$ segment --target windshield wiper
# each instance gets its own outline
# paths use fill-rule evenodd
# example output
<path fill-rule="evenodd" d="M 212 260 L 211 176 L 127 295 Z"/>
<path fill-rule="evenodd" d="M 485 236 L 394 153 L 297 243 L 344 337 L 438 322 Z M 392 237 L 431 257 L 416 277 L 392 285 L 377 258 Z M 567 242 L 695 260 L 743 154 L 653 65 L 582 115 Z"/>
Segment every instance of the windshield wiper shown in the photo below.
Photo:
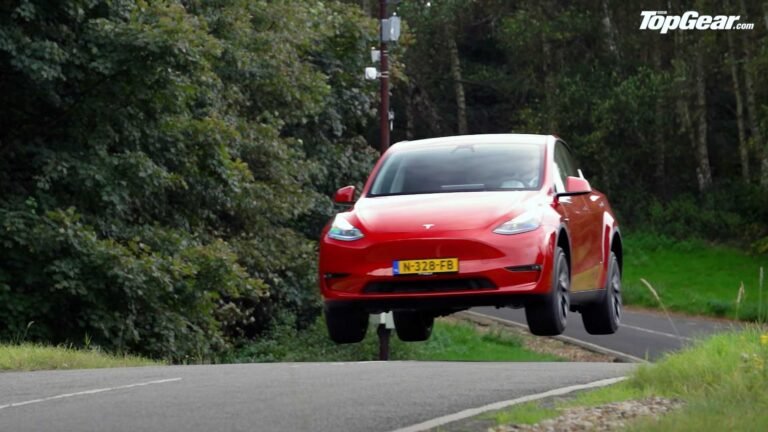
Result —
<path fill-rule="evenodd" d="M 467 190 L 470 191 L 481 190 L 485 190 L 485 184 L 458 184 L 454 185 L 442 185 L 440 189 L 448 191 Z"/>

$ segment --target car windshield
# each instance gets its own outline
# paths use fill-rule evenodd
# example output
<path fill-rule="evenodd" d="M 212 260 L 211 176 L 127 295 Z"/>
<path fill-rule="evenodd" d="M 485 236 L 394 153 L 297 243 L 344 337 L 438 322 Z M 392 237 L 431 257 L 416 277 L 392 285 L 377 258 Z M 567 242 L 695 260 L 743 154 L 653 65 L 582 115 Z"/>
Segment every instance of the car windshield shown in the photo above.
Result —
<path fill-rule="evenodd" d="M 368 195 L 374 196 L 479 191 L 531 190 L 540 188 L 542 173 L 543 146 L 531 144 L 508 144 L 471 144 L 442 146 L 399 151 L 388 158 L 379 171 Z"/>

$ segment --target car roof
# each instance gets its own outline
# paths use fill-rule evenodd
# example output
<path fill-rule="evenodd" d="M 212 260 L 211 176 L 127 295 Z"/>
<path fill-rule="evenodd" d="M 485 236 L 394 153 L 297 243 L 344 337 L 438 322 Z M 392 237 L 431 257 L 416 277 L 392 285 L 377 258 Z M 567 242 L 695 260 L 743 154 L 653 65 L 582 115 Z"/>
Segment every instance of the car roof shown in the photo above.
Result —
<path fill-rule="evenodd" d="M 455 145 L 486 144 L 526 144 L 545 145 L 552 135 L 522 134 L 484 134 L 480 135 L 469 135 L 451 136 L 409 141 L 405 141 L 399 142 L 393 145 L 393 149 L 408 149 L 455 144 Z"/>

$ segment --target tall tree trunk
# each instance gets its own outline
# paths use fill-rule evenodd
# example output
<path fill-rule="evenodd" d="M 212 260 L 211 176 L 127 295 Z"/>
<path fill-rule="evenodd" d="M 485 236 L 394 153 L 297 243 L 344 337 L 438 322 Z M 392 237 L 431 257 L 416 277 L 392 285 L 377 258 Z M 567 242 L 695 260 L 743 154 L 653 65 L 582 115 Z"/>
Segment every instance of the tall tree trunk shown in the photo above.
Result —
<path fill-rule="evenodd" d="M 768 2 L 764 2 L 763 5 L 763 15 L 766 29 L 768 29 Z"/>
<path fill-rule="evenodd" d="M 621 56 L 618 48 L 617 37 L 617 32 L 611 18 L 609 6 L 609 0 L 602 0 L 603 16 L 602 22 L 606 35 L 607 45 L 609 50 L 613 55 L 617 61 L 621 59 Z"/>
<path fill-rule="evenodd" d="M 752 139 L 755 147 L 758 151 L 761 163 L 760 184 L 765 187 L 768 187 L 768 149 L 763 139 L 762 133 L 759 124 L 755 95 L 754 76 L 749 66 L 754 56 L 753 44 L 749 36 L 754 32 L 742 31 L 741 33 L 745 57 L 745 69 L 746 104 L 749 123 Z M 745 2 L 742 0 L 740 2 L 742 16 L 748 16 Z"/>
<path fill-rule="evenodd" d="M 654 172 L 656 190 L 658 195 L 666 196 L 667 187 L 666 170 L 666 152 L 665 131 L 663 127 L 665 123 L 664 112 L 664 98 L 662 94 L 657 94 L 655 106 L 655 143 L 657 147 L 656 152 L 656 164 Z M 661 39 L 657 38 L 653 48 L 653 60 L 656 70 L 662 70 Z"/>
<path fill-rule="evenodd" d="M 405 132 L 406 140 L 410 141 L 414 139 L 415 105 L 416 102 L 414 97 L 415 87 L 411 79 L 407 84 L 406 99 L 405 103 L 406 107 L 406 111 L 405 115 L 406 119 L 406 125 Z"/>
<path fill-rule="evenodd" d="M 732 32 L 727 31 L 726 34 L 728 45 L 730 61 L 730 66 L 736 103 L 737 123 L 739 143 L 739 150 L 742 178 L 747 184 L 750 180 L 749 159 L 748 145 L 746 137 L 744 118 L 744 108 L 742 98 L 742 91 L 739 77 L 738 58 L 733 39 Z"/>
<path fill-rule="evenodd" d="M 710 187 L 712 183 L 712 177 L 708 151 L 708 146 L 706 90 L 706 77 L 702 59 L 703 55 L 701 51 L 704 47 L 698 47 L 696 57 L 696 93 L 697 97 L 696 112 L 698 135 L 696 142 L 697 178 L 700 193 L 704 191 Z"/>
<path fill-rule="evenodd" d="M 464 135 L 468 133 L 467 116 L 466 104 L 459 53 L 455 38 L 455 32 L 449 30 L 447 39 L 451 68 L 451 75 L 453 80 L 457 109 L 457 117 L 458 135 Z"/>
<path fill-rule="evenodd" d="M 556 119 L 553 112 L 555 88 L 555 84 L 552 69 L 552 59 L 551 44 L 542 33 L 542 53 L 543 57 L 542 64 L 544 79 L 544 94 L 546 109 L 548 133 L 558 133 Z"/>
<path fill-rule="evenodd" d="M 687 63 L 681 62 L 683 70 L 679 70 L 680 65 L 675 65 L 676 69 L 676 81 L 683 83 L 677 92 L 678 97 L 676 102 L 678 111 L 682 125 L 682 131 L 688 133 L 690 144 L 695 146 L 696 138 L 692 123 L 689 106 L 690 92 L 688 85 L 690 81 L 690 73 L 688 69 Z M 682 59 L 687 59 L 688 55 L 683 49 L 685 42 L 685 32 L 674 32 L 673 41 L 674 39 L 674 50 L 675 58 Z M 669 10 L 674 10 L 670 6 Z"/>
<path fill-rule="evenodd" d="M 414 83 L 414 88 L 412 94 L 412 98 L 414 106 L 414 110 L 417 111 L 432 135 L 440 136 L 444 134 L 444 122 L 435 104 L 431 99 L 429 95 L 424 88 L 418 86 L 418 83 Z"/>

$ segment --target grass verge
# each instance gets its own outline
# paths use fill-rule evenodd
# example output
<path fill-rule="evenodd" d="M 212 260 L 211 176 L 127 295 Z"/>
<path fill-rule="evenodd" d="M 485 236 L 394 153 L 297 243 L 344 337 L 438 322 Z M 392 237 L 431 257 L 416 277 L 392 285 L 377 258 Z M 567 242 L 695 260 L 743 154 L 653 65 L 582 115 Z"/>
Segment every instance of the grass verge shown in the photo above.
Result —
<path fill-rule="evenodd" d="M 682 399 L 687 402 L 684 408 L 658 420 L 644 419 L 630 425 L 629 430 L 642 431 L 742 430 L 747 431 L 768 430 L 768 362 L 768 336 L 763 329 L 754 326 L 743 331 L 716 335 L 678 353 L 668 355 L 657 364 L 640 366 L 630 379 L 616 385 L 578 394 L 572 397 L 555 401 L 540 401 L 524 404 L 486 415 L 500 424 L 532 424 L 547 418 L 557 417 L 562 410 L 575 406 L 593 406 L 630 399 L 641 399 L 652 395 Z"/>
<path fill-rule="evenodd" d="M 437 320 L 431 337 L 427 342 L 417 343 L 406 343 L 399 340 L 393 331 L 390 342 L 391 360 L 456 361 L 559 361 L 563 359 L 552 355 L 536 353 L 525 348 L 521 339 L 502 330 L 481 333 L 472 324 L 449 322 Z M 329 340 L 322 318 L 310 328 L 300 332 L 287 328 L 279 330 L 275 339 L 253 343 L 234 351 L 223 359 L 227 362 L 329 361 L 361 361 L 378 359 L 378 343 L 374 326 L 370 328 L 365 340 L 359 344 L 337 345 Z"/>
<path fill-rule="evenodd" d="M 406 343 L 399 341 L 393 332 L 391 340 L 391 360 L 467 361 L 563 361 L 559 356 L 537 353 L 525 348 L 520 337 L 500 329 L 480 333 L 473 325 L 466 323 L 445 322 L 437 320 L 431 340 L 423 343 Z M 256 342 L 232 351 L 218 360 L 223 363 L 311 361 L 361 361 L 378 359 L 378 344 L 374 327 L 370 327 L 367 339 L 360 344 L 336 345 L 329 340 L 322 320 L 318 320 L 311 328 L 301 331 L 288 328 L 279 329 L 274 339 Z M 162 364 L 141 357 L 111 355 L 95 350 L 84 350 L 61 346 L 54 347 L 28 343 L 16 344 L 0 344 L 0 371 L 21 371 L 146 366 Z"/>
<path fill-rule="evenodd" d="M 79 369 L 102 368 L 161 365 L 161 363 L 135 356 L 120 356 L 107 354 L 94 350 L 84 350 L 61 346 L 55 347 L 29 343 L 20 344 L 0 344 L 0 371 L 23 371 L 69 369 Z"/>
<path fill-rule="evenodd" d="M 759 275 L 761 266 L 768 273 L 768 255 L 750 255 L 740 250 L 726 246 L 710 244 L 699 240 L 678 241 L 652 234 L 634 233 L 625 238 L 625 260 L 623 280 L 624 302 L 658 309 L 658 303 L 640 281 L 642 277 L 652 284 L 669 309 L 689 313 L 759 321 L 762 302 L 762 318 L 768 316 L 768 287 L 764 287 L 760 303 Z M 744 286 L 744 295 L 740 304 L 736 302 L 742 282 Z"/>

